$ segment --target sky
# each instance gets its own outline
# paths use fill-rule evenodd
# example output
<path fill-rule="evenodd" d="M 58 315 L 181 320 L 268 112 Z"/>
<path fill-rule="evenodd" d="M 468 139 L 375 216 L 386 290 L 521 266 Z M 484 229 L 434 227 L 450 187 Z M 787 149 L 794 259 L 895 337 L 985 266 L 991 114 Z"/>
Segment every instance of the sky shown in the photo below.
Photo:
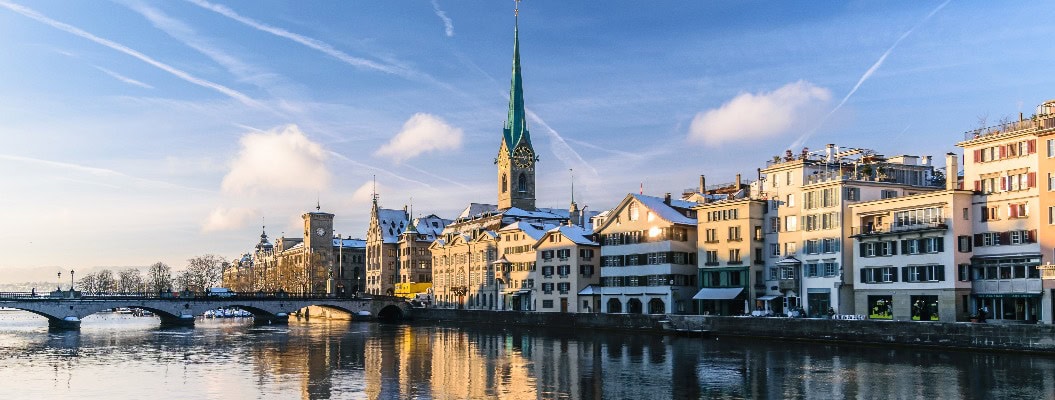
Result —
<path fill-rule="evenodd" d="M 365 238 L 374 187 L 384 208 L 413 204 L 414 212 L 452 218 L 470 202 L 496 203 L 496 157 L 507 109 L 514 26 L 513 1 L 310 2 L 197 0 L 171 1 L 123 0 L 89 2 L 0 0 L 0 270 L 10 277 L 48 279 L 61 269 L 149 265 L 160 260 L 180 269 L 193 255 L 216 254 L 230 258 L 251 250 L 265 224 L 269 237 L 301 235 L 301 215 L 317 207 L 334 214 L 337 234 Z M 881 154 L 939 155 L 959 151 L 954 144 L 980 123 L 1031 115 L 1038 104 L 1055 97 L 1054 57 L 1046 48 L 1055 34 L 1052 9 L 1043 3 L 907 1 L 771 2 L 754 1 L 580 2 L 529 0 L 520 3 L 519 26 L 528 126 L 538 155 L 537 206 L 566 208 L 574 179 L 575 201 L 597 212 L 614 206 L 630 191 L 660 195 L 695 187 L 702 173 L 710 184 L 755 178 L 755 170 L 786 149 L 822 149 L 826 144 L 873 149 Z"/>

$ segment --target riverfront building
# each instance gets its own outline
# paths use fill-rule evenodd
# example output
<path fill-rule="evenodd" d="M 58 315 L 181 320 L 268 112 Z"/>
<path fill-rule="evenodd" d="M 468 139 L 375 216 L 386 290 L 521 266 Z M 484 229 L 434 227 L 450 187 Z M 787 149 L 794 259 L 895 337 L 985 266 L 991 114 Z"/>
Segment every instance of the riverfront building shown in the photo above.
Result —
<path fill-rule="evenodd" d="M 853 309 L 854 285 L 852 262 L 853 253 L 849 215 L 849 205 L 857 202 L 896 197 L 938 190 L 929 157 L 901 156 L 886 158 L 870 150 L 858 149 L 841 149 L 829 144 L 823 152 L 811 153 L 805 148 L 798 158 L 789 150 L 783 158 L 776 157 L 759 171 L 763 176 L 755 187 L 755 197 L 768 200 L 766 235 L 767 272 L 766 277 L 767 296 L 780 304 L 771 304 L 766 307 L 792 311 L 800 309 L 808 315 L 821 316 L 830 309 L 844 313 Z"/>
<path fill-rule="evenodd" d="M 850 205 L 853 237 L 856 243 L 852 264 L 858 280 L 855 287 L 855 314 L 874 319 L 953 322 L 966 320 L 972 312 L 970 266 L 973 249 L 971 204 L 973 192 L 959 189 L 958 174 L 959 164 L 956 156 L 950 153 L 946 158 L 946 190 L 858 203 Z"/>
<path fill-rule="evenodd" d="M 550 229 L 532 246 L 537 256 L 537 274 L 539 283 L 534 292 L 539 304 L 537 311 L 546 312 L 601 312 L 600 286 L 600 244 L 591 239 L 592 232 L 577 225 L 570 223 Z"/>
<path fill-rule="evenodd" d="M 765 237 L 763 230 L 767 203 L 762 200 L 745 197 L 749 188 L 743 187 L 736 183 L 736 192 L 721 194 L 722 198 L 706 202 L 695 207 L 698 218 L 698 237 L 697 241 L 700 289 L 693 297 L 696 302 L 696 309 L 699 313 L 709 315 L 742 315 L 755 310 L 765 310 L 764 298 L 765 294 L 764 270 L 766 258 L 764 253 Z"/>
<path fill-rule="evenodd" d="M 974 254 L 971 260 L 972 297 L 976 306 L 989 308 L 988 317 L 993 320 L 1052 322 L 1053 289 L 1044 287 L 1038 268 L 1046 258 L 1049 263 L 1054 255 L 1051 248 L 1055 241 L 1052 194 L 1055 184 L 1051 169 L 1055 148 L 1052 138 L 1055 133 L 1055 100 L 1038 106 L 1038 113 L 1031 118 L 967 132 L 964 141 L 957 143 L 965 153 L 964 183 L 975 192 L 970 212 L 978 216 L 972 221 Z"/>
<path fill-rule="evenodd" d="M 699 289 L 696 284 L 697 270 L 697 224 L 695 207 L 698 203 L 672 199 L 669 193 L 662 198 L 638 194 L 628 194 L 619 205 L 612 209 L 595 229 L 601 244 L 601 302 L 605 313 L 683 314 L 692 312 L 692 297 Z"/>

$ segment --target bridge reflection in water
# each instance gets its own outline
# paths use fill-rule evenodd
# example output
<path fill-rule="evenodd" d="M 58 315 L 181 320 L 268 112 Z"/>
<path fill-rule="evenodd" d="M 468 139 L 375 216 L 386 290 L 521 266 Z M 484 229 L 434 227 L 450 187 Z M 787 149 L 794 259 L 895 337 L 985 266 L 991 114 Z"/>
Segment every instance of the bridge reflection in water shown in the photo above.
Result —
<path fill-rule="evenodd" d="M 141 398 L 148 395 L 155 399 L 208 397 L 337 399 L 348 398 L 506 398 L 650 399 L 655 398 L 966 398 L 1050 398 L 1055 391 L 1055 359 L 1009 354 L 942 353 L 915 349 L 792 344 L 767 341 L 671 337 L 603 332 L 577 332 L 542 330 L 516 330 L 363 323 L 313 319 L 309 322 L 293 319 L 287 327 L 255 327 L 230 320 L 209 320 L 193 330 L 131 329 L 104 313 L 89 319 L 82 330 L 43 335 L 32 329 L 11 328 L 0 312 L 0 363 L 25 366 L 0 370 L 0 378 L 26 383 L 16 389 L 10 385 L 0 386 L 0 398 L 62 397 L 78 393 L 106 393 L 108 398 Z M 149 385 L 127 385 L 120 382 L 149 382 Z M 116 381 L 105 377 L 122 376 Z"/>
<path fill-rule="evenodd" d="M 57 290 L 48 294 L 38 296 L 35 292 L 21 293 L 0 293 L 0 306 L 30 312 L 47 318 L 51 329 L 78 329 L 82 319 L 90 315 L 119 308 L 128 308 L 150 311 L 159 317 L 163 326 L 193 326 L 196 317 L 217 309 L 241 309 L 251 313 L 256 324 L 286 323 L 289 315 L 305 307 L 314 306 L 333 309 L 362 317 L 399 320 L 409 313 L 409 305 L 402 298 L 386 296 L 354 297 L 341 297 L 322 295 L 294 295 L 284 292 L 271 293 L 261 292 L 243 293 L 225 292 L 220 295 L 188 292 L 146 294 L 138 293 L 87 295 L 72 290 L 64 291 Z"/>

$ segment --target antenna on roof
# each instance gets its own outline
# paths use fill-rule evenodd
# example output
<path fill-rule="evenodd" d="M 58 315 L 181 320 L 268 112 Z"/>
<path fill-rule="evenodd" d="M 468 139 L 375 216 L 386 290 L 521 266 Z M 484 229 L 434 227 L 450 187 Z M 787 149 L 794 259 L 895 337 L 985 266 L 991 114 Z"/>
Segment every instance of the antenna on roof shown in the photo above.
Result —
<path fill-rule="evenodd" d="M 515 4 L 514 13 L 515 17 L 518 16 L 518 8 L 519 2 L 522 0 L 514 0 Z"/>
<path fill-rule="evenodd" d="M 376 175 L 373 175 L 373 181 L 372 192 L 371 197 L 373 202 L 376 204 L 378 199 L 378 195 L 376 189 Z"/>
<path fill-rule="evenodd" d="M 573 203 L 575 202 L 574 197 L 574 172 L 572 168 L 569 168 L 569 169 L 571 176 L 571 202 Z"/>
<path fill-rule="evenodd" d="M 317 192 L 317 202 L 316 209 L 317 211 L 321 211 L 321 204 L 319 192 Z"/>

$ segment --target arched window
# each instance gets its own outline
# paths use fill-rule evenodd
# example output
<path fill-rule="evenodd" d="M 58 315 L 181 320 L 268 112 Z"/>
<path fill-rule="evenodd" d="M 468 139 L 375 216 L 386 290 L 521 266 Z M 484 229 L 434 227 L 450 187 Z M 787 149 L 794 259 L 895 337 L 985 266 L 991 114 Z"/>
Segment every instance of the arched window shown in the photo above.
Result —
<path fill-rule="evenodd" d="M 521 192 L 527 192 L 527 179 L 524 173 L 520 173 L 518 179 L 518 191 Z"/>
<path fill-rule="evenodd" d="M 632 298 L 627 301 L 627 313 L 634 314 L 641 314 L 643 310 L 642 309 L 642 304 L 640 300 L 636 298 Z"/>
<path fill-rule="evenodd" d="M 615 298 L 611 298 L 608 302 L 608 312 L 611 313 L 621 313 L 622 309 L 621 304 L 619 300 Z"/>
<path fill-rule="evenodd" d="M 649 314 L 664 314 L 666 311 L 664 302 L 660 299 L 654 298 L 649 301 L 648 307 L 649 309 Z"/>
<path fill-rule="evenodd" d="M 506 193 L 508 188 L 508 182 L 507 177 L 504 173 L 501 178 L 501 189 L 503 193 Z"/>

